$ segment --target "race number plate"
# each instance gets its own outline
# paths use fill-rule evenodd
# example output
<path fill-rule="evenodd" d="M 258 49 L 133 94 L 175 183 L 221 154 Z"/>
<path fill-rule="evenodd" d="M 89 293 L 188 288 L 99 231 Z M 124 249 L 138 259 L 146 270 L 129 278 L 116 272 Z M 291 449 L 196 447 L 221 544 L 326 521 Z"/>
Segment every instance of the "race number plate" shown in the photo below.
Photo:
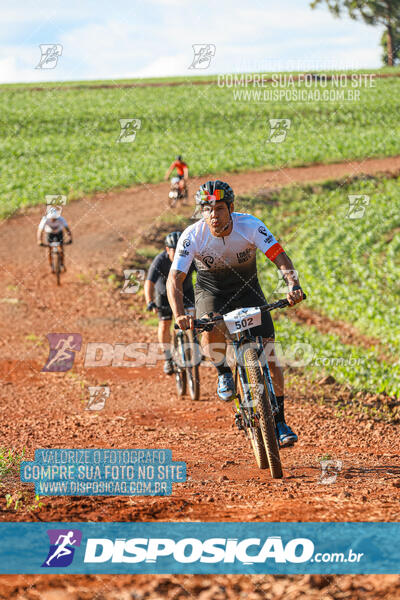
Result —
<path fill-rule="evenodd" d="M 238 309 L 224 315 L 223 318 L 228 330 L 231 334 L 236 333 L 261 325 L 261 310 L 258 308 L 244 308 L 242 309 Z"/>

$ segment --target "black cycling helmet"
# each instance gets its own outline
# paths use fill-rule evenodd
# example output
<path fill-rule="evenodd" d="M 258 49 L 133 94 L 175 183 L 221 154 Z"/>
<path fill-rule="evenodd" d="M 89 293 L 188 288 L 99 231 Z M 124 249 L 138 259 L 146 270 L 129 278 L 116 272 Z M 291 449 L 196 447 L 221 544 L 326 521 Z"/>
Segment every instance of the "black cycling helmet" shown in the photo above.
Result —
<path fill-rule="evenodd" d="M 218 200 L 223 200 L 227 205 L 231 204 L 234 200 L 234 192 L 228 183 L 219 180 L 211 181 L 211 180 L 201 185 L 195 196 L 196 200 L 196 203 L 201 205 L 208 202 L 207 196 L 214 196 Z"/>
<path fill-rule="evenodd" d="M 181 155 L 177 155 L 176 158 L 177 159 L 175 160 L 182 161 L 182 156 Z"/>
<path fill-rule="evenodd" d="M 165 239 L 165 246 L 171 248 L 176 249 L 179 238 L 181 236 L 181 232 L 177 231 L 175 231 L 168 234 Z"/>

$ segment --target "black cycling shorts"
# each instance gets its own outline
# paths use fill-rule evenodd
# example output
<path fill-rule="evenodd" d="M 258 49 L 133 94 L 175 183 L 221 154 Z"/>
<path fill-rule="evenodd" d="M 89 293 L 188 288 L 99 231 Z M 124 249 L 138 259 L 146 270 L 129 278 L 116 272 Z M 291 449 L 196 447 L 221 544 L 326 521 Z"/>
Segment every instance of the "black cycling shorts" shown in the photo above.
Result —
<path fill-rule="evenodd" d="M 54 232 L 48 233 L 47 234 L 47 242 L 48 244 L 52 242 L 61 242 L 59 243 L 63 244 L 63 231 L 59 231 L 61 232 L 52 233 Z"/>
<path fill-rule="evenodd" d="M 160 295 L 156 295 L 155 303 L 156 303 L 159 320 L 172 320 L 173 316 L 172 310 L 169 303 L 167 295 Z M 187 302 L 184 302 L 184 307 L 187 308 L 194 305 L 189 299 Z"/>
<path fill-rule="evenodd" d="M 229 296 L 221 294 L 217 295 L 196 285 L 195 288 L 195 296 L 196 318 L 200 319 L 210 312 L 222 314 L 225 314 L 236 309 L 249 307 L 260 306 L 267 303 L 264 295 L 261 289 L 258 285 L 252 285 L 253 290 L 247 291 L 242 295 L 229 294 Z M 275 335 L 273 322 L 270 313 L 262 313 L 262 324 L 249 330 L 251 336 L 261 336 L 264 338 L 274 339 Z"/>

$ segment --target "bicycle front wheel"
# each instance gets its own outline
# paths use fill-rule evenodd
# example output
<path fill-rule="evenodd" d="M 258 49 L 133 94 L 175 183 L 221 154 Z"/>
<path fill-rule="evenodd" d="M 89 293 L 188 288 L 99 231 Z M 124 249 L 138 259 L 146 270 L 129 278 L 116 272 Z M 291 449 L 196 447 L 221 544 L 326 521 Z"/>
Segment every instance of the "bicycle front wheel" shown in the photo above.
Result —
<path fill-rule="evenodd" d="M 249 436 L 252 447 L 256 460 L 257 466 L 261 469 L 265 469 L 269 467 L 268 458 L 265 449 L 264 443 L 261 431 L 259 424 L 253 422 L 250 426 L 246 428 L 247 432 Z M 248 396 L 243 389 L 242 384 L 240 377 L 238 379 L 238 384 L 240 391 L 240 395 L 242 399 L 243 404 Z M 252 413 L 253 411 L 253 405 L 246 407 L 247 412 Z M 250 413 L 250 419 L 254 421 L 253 415 Z"/>
<path fill-rule="evenodd" d="M 188 344 L 185 350 L 185 358 L 187 379 L 191 400 L 198 401 L 200 396 L 199 364 L 198 355 L 198 343 L 193 331 L 187 331 L 187 338 Z"/>
<path fill-rule="evenodd" d="M 56 277 L 57 284 L 59 287 L 60 283 L 60 257 L 59 252 L 52 252 L 52 269 Z"/>
<path fill-rule="evenodd" d="M 174 364 L 176 384 L 178 396 L 181 397 L 186 394 L 187 383 L 186 370 L 184 367 L 184 341 L 182 335 L 174 335 Z"/>
<path fill-rule="evenodd" d="M 257 353 L 254 348 L 247 348 L 244 353 L 244 360 L 248 375 L 251 393 L 254 404 L 259 417 L 260 429 L 272 478 L 282 478 L 283 475 L 278 443 L 275 430 L 275 421 L 273 415 L 271 403 L 265 389 L 263 372 L 260 366 Z"/>

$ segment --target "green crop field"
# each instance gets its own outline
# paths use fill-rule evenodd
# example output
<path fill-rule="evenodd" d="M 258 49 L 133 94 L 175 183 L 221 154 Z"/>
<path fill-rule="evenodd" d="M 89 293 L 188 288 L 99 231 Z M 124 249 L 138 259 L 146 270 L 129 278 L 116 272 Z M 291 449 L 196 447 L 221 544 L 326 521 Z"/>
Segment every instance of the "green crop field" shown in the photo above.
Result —
<path fill-rule="evenodd" d="M 63 89 L 36 91 L 18 86 L 0 86 L 0 119 L 1 126 L 0 166 L 2 177 L 0 215 L 5 216 L 24 206 L 44 202 L 45 194 L 65 194 L 72 199 L 91 192 L 140 183 L 160 181 L 172 158 L 179 152 L 187 159 L 192 176 L 227 170 L 232 171 L 336 161 L 374 156 L 397 155 L 400 124 L 397 115 L 397 101 L 400 91 L 400 79 L 395 78 L 375 79 L 375 87 L 361 87 L 359 100 L 318 101 L 315 97 L 309 101 L 264 100 L 250 94 L 273 90 L 270 83 L 264 88 L 232 88 L 213 85 L 165 87 L 93 89 Z M 268 141 L 270 134 L 269 119 L 283 118 L 292 120 L 285 139 L 281 144 Z M 141 120 L 133 143 L 118 143 L 121 118 Z M 303 84 L 293 89 L 322 94 L 325 88 L 318 82 L 310 88 Z M 345 97 L 351 87 L 349 81 L 344 89 Z"/>
<path fill-rule="evenodd" d="M 365 335 L 380 340 L 389 362 L 381 359 L 373 346 L 368 350 L 359 347 L 347 346 L 335 335 L 322 335 L 313 328 L 300 326 L 287 319 L 279 319 L 278 330 L 285 344 L 303 343 L 310 344 L 312 350 L 308 368 L 315 376 L 323 370 L 332 374 L 339 381 L 349 383 L 358 389 L 366 389 L 400 396 L 400 338 L 399 334 L 400 312 L 400 241 L 399 178 L 365 177 L 350 182 L 338 181 L 315 185 L 289 187 L 271 195 L 266 199 L 248 198 L 242 200 L 242 206 L 262 219 L 280 240 L 295 264 L 304 289 L 308 294 L 307 305 L 332 319 L 349 322 Z M 269 298 L 273 298 L 278 283 L 276 273 L 261 260 L 261 281 Z M 350 211 L 349 196 L 362 196 L 354 205 Z M 328 357 L 347 360 L 339 361 L 320 360 Z"/>

